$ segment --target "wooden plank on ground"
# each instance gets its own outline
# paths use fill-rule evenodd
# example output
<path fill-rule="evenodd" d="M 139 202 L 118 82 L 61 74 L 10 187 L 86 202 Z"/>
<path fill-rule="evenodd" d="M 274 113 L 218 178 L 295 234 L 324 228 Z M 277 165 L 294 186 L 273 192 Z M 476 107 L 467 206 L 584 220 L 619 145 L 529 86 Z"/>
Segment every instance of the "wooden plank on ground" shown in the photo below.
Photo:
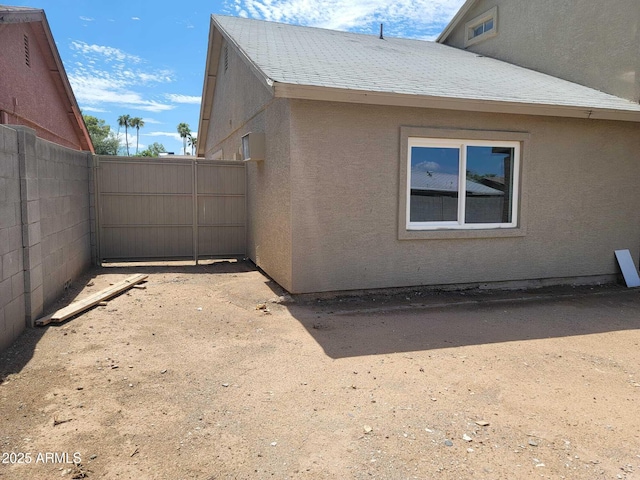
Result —
<path fill-rule="evenodd" d="M 50 315 L 38 319 L 35 324 L 39 326 L 43 326 L 53 322 L 61 322 L 82 312 L 120 293 L 133 287 L 133 286 L 145 281 L 149 275 L 138 274 L 129 277 L 113 285 L 82 300 L 73 303 L 68 306 L 57 311 Z"/>

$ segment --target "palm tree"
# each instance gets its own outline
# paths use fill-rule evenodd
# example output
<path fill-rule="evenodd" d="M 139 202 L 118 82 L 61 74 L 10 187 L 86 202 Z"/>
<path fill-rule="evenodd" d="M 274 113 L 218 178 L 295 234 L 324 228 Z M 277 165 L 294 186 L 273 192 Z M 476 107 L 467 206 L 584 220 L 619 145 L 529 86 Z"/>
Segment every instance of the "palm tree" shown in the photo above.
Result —
<path fill-rule="evenodd" d="M 186 146 L 187 138 L 190 134 L 191 132 L 188 124 L 184 123 L 181 123 L 177 125 L 177 130 L 180 136 L 183 140 L 183 152 L 186 156 Z"/>
<path fill-rule="evenodd" d="M 136 129 L 136 155 L 138 154 L 139 138 L 139 129 L 143 127 L 144 127 L 145 123 L 140 117 L 134 117 L 130 119 L 129 124 L 132 128 L 135 127 Z"/>
<path fill-rule="evenodd" d="M 191 148 L 192 155 L 195 155 L 194 151 L 197 146 L 197 137 L 189 133 L 188 137 L 188 141 L 189 145 Z"/>
<path fill-rule="evenodd" d="M 124 127 L 125 129 L 125 137 L 127 153 L 127 156 L 130 156 L 129 152 L 128 135 L 128 127 L 131 126 L 131 119 L 130 115 L 126 114 L 127 115 L 122 115 L 118 117 L 118 126 L 120 127 Z"/>

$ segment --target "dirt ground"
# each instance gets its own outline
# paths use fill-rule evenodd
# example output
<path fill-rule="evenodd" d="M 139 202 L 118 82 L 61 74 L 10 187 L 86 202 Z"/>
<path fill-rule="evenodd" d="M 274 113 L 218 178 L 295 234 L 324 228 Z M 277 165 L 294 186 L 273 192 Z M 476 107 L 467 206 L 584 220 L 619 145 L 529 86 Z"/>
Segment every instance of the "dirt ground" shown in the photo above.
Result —
<path fill-rule="evenodd" d="M 370 479 L 632 479 L 640 477 L 640 291 L 613 287 L 497 293 L 477 292 L 446 293 L 415 290 L 342 298 L 282 297 L 278 287 L 245 262 L 220 262 L 196 267 L 179 266 L 108 268 L 93 270 L 73 286 L 58 306 L 98 291 L 134 273 L 149 273 L 147 289 L 134 289 L 60 325 L 28 330 L 0 359 L 0 479 L 98 478 L 103 479 Z"/>

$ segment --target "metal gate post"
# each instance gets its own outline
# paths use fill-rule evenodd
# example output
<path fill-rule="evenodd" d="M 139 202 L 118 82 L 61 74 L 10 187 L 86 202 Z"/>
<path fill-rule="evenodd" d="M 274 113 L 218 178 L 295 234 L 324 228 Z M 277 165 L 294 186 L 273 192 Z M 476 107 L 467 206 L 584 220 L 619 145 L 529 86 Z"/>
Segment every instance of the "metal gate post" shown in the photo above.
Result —
<path fill-rule="evenodd" d="M 92 159 L 94 190 L 94 221 L 96 250 L 96 265 L 102 267 L 102 256 L 103 234 L 101 212 L 102 204 L 101 206 L 100 195 L 101 191 L 100 184 L 102 179 L 101 176 L 100 157 L 93 154 Z"/>
<path fill-rule="evenodd" d="M 195 266 L 199 265 L 198 264 L 198 208 L 197 189 L 197 179 L 198 181 L 197 169 L 198 163 L 195 159 L 192 164 L 192 174 L 193 184 L 192 188 L 193 196 L 193 244 Z"/>

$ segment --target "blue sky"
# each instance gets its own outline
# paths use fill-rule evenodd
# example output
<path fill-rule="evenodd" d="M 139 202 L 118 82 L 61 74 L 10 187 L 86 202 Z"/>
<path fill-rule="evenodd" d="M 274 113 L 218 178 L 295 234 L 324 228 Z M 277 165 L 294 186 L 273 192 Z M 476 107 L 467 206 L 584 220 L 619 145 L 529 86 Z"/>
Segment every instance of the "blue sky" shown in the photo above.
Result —
<path fill-rule="evenodd" d="M 420 171 L 435 172 L 457 175 L 459 174 L 460 150 L 456 148 L 434 147 L 417 147 L 413 146 L 411 153 L 411 162 L 412 168 Z M 513 158 L 503 152 L 495 151 L 493 147 L 473 146 L 469 146 L 467 152 L 467 171 L 480 175 L 504 176 L 504 161 L 506 157 Z"/>
<path fill-rule="evenodd" d="M 465 0 L 206 0 L 190 0 L 183 3 L 165 0 L 4 0 L 6 4 L 44 9 L 76 97 L 83 112 L 103 119 L 117 132 L 117 117 L 126 114 L 143 118 L 145 125 L 140 131 L 140 150 L 154 142 L 162 143 L 169 152 L 182 153 L 182 143 L 175 128 L 181 122 L 189 123 L 192 132 L 197 133 L 209 28 L 209 18 L 212 13 L 240 16 L 341 30 L 377 34 L 381 23 L 385 23 L 385 35 L 434 40 Z"/>

